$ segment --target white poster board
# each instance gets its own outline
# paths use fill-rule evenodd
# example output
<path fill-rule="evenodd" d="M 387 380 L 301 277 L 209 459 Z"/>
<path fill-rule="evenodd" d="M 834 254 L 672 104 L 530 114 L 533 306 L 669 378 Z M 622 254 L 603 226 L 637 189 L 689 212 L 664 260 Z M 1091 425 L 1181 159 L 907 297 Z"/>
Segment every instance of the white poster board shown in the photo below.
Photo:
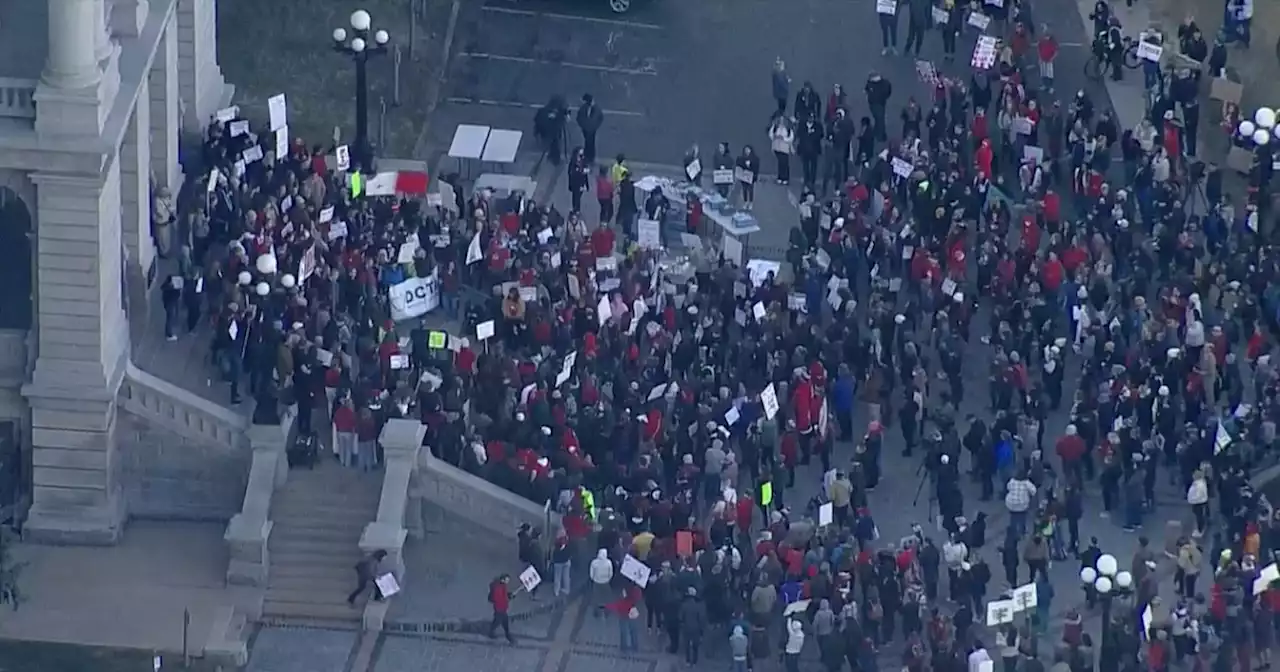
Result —
<path fill-rule="evenodd" d="M 778 397 L 773 383 L 770 383 L 761 393 L 760 397 L 763 408 L 767 418 L 772 420 L 780 409 Z"/>
<path fill-rule="evenodd" d="M 632 556 L 627 554 L 624 559 L 621 568 L 621 574 L 633 582 L 639 587 L 643 588 L 647 586 L 650 579 L 651 571 L 649 567 Z"/>
<path fill-rule="evenodd" d="M 346 145 L 340 145 L 335 150 L 336 162 L 338 171 L 345 171 L 349 170 L 351 165 L 350 156 L 350 148 Z"/>
<path fill-rule="evenodd" d="M 1029 583 L 1015 588 L 1012 594 L 1012 599 L 1018 612 L 1035 608 L 1038 604 L 1038 597 L 1035 583 Z"/>
<path fill-rule="evenodd" d="M 657 220 L 645 219 L 640 219 L 638 222 L 638 237 L 637 241 L 641 248 L 648 249 L 658 249 L 662 247 L 660 225 Z"/>
<path fill-rule="evenodd" d="M 1016 611 L 1016 605 L 1014 601 L 1010 599 L 993 601 L 987 604 L 986 624 L 990 627 L 992 627 L 1013 622 Z"/>
<path fill-rule="evenodd" d="M 834 506 L 832 502 L 826 502 L 820 506 L 819 511 L 818 522 L 820 526 L 826 526 L 832 524 L 834 520 Z"/>
<path fill-rule="evenodd" d="M 531 566 L 522 571 L 519 576 L 519 580 L 523 588 L 527 591 L 531 592 L 542 582 L 542 578 L 535 568 Z"/>
<path fill-rule="evenodd" d="M 389 291 L 392 319 L 398 322 L 404 320 L 418 317 L 438 307 L 440 299 L 438 279 L 433 276 L 426 278 L 412 278 L 392 287 Z"/>
<path fill-rule="evenodd" d="M 878 14 L 891 15 L 896 15 L 897 5 L 896 0 L 877 0 L 876 5 L 876 10 Z"/>
<path fill-rule="evenodd" d="M 270 130 L 274 132 L 286 127 L 287 123 L 287 105 L 285 93 L 281 93 L 268 98 L 268 110 L 269 114 Z"/>
<path fill-rule="evenodd" d="M 401 589 L 394 574 L 390 573 L 386 573 L 376 579 L 375 582 L 383 598 L 387 598 L 396 595 Z"/>

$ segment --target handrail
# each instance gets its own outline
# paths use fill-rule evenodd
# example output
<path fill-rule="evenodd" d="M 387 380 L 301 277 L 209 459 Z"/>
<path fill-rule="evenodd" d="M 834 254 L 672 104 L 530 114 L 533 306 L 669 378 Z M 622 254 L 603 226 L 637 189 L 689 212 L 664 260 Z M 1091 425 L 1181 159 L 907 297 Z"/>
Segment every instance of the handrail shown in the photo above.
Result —
<path fill-rule="evenodd" d="M 125 410 L 156 422 L 186 437 L 226 446 L 240 446 L 247 440 L 248 419 L 239 413 L 209 401 L 140 369 L 130 362 L 120 389 L 120 404 Z"/>
<path fill-rule="evenodd" d="M 30 79 L 0 78 L 0 118 L 36 119 L 36 108 L 34 96 L 38 84 L 38 80 Z"/>
<path fill-rule="evenodd" d="M 417 421 L 403 419 L 392 419 L 385 424 L 379 438 L 385 458 L 383 482 L 376 519 L 367 525 L 358 544 L 364 554 L 380 551 L 387 553 L 382 565 L 384 570 L 393 573 L 402 586 L 406 579 L 403 557 L 403 548 L 409 533 L 406 527 L 406 513 L 410 503 L 410 489 L 415 477 L 426 427 Z M 368 602 L 363 617 L 364 630 L 382 631 L 387 612 L 389 600 Z"/>
<path fill-rule="evenodd" d="M 266 588 L 269 571 L 268 543 L 273 526 L 270 515 L 274 492 L 285 484 L 289 470 L 286 449 L 286 439 L 279 426 L 252 425 L 247 432 L 252 449 L 252 460 L 241 511 L 232 517 L 224 534 L 230 555 L 227 573 L 227 583 Z"/>

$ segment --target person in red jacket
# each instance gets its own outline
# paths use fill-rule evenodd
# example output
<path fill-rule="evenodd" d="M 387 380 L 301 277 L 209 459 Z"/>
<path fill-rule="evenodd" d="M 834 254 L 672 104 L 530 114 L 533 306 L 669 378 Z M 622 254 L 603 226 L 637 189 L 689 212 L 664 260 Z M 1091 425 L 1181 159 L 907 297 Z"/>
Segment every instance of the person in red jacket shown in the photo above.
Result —
<path fill-rule="evenodd" d="M 1046 291 L 1051 294 L 1056 295 L 1062 284 L 1065 278 L 1065 272 L 1062 264 L 1055 252 L 1050 252 L 1041 270 L 1041 277 Z"/>
<path fill-rule="evenodd" d="M 1073 482 L 1080 483 L 1082 478 L 1081 459 L 1087 450 L 1083 440 L 1078 435 L 1075 424 L 1069 424 L 1065 430 L 1065 435 L 1056 441 L 1055 450 L 1062 462 L 1064 472 Z"/>
<path fill-rule="evenodd" d="M 493 614 L 488 633 L 490 639 L 495 638 L 498 627 L 502 628 L 508 641 L 514 645 L 515 640 L 510 631 L 509 609 L 511 596 L 507 585 L 510 578 L 508 574 L 502 574 L 493 581 L 489 587 L 488 600 L 493 608 Z"/>
<path fill-rule="evenodd" d="M 983 178 L 989 181 L 993 179 L 993 152 L 989 140 L 983 139 L 976 153 L 976 164 Z"/>
<path fill-rule="evenodd" d="M 1040 79 L 1047 92 L 1054 93 L 1054 65 L 1058 52 L 1058 44 L 1056 39 L 1048 30 L 1047 25 L 1042 25 L 1041 34 L 1037 45 Z"/>

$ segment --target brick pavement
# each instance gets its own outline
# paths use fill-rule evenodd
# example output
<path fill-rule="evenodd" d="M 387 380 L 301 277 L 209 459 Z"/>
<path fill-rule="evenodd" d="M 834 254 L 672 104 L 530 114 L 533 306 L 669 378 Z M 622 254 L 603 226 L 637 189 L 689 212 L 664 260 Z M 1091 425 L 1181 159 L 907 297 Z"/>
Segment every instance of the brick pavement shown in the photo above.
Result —
<path fill-rule="evenodd" d="M 266 627 L 259 630 L 251 641 L 251 653 L 246 672 L 347 672 L 350 660 L 354 656 L 358 640 L 358 632 L 323 629 Z"/>

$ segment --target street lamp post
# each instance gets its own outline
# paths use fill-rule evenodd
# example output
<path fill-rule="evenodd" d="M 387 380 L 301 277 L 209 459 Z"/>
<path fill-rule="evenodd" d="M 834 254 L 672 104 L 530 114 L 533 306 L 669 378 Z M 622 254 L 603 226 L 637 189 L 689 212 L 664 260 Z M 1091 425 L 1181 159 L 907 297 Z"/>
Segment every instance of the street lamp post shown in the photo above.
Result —
<path fill-rule="evenodd" d="M 341 27 L 335 28 L 332 34 L 335 50 L 352 58 L 356 67 L 356 137 L 352 153 L 353 163 L 357 164 L 362 172 L 373 173 L 373 155 L 368 138 L 368 95 L 367 66 L 370 58 L 387 52 L 390 35 L 386 30 L 373 30 L 371 16 L 367 11 L 360 9 L 350 15 L 351 32 Z"/>
<path fill-rule="evenodd" d="M 1109 554 L 1102 554 L 1093 565 L 1082 568 L 1080 572 L 1080 579 L 1086 590 L 1094 590 L 1102 604 L 1102 620 L 1104 637 L 1106 637 L 1111 625 L 1112 602 L 1117 596 L 1127 593 L 1132 587 L 1132 574 L 1127 571 L 1119 571 L 1118 563 L 1115 557 Z"/>

